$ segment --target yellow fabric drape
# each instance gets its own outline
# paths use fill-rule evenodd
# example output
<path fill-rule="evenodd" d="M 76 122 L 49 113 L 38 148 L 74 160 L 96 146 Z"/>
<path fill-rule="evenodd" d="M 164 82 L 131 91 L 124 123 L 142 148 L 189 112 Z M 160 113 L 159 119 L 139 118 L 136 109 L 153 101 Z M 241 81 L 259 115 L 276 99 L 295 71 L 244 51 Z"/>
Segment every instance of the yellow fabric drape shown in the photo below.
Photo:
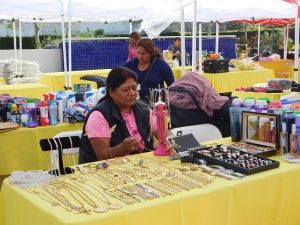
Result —
<path fill-rule="evenodd" d="M 7 175 L 16 170 L 23 170 L 46 169 L 49 163 L 45 153 L 41 150 L 39 142 L 41 139 L 50 138 L 54 136 L 58 133 L 65 131 L 76 130 L 81 130 L 83 126 L 83 123 L 77 123 L 71 124 L 67 123 L 63 123 L 55 126 L 50 126 L 31 128 L 20 128 L 16 130 L 4 132 L 0 133 L 0 141 L 1 145 L 0 150 L 0 175 Z"/>
<path fill-rule="evenodd" d="M 289 59 L 279 59 L 281 60 L 265 61 L 261 61 L 257 62 L 259 65 L 265 68 L 272 69 L 274 72 L 276 78 L 292 78 L 293 76 L 293 60 Z"/>
<path fill-rule="evenodd" d="M 206 73 L 203 75 L 210 81 L 217 92 L 221 93 L 234 91 L 236 87 L 245 86 L 252 86 L 257 83 L 262 83 L 266 82 L 268 78 L 274 78 L 275 76 L 273 70 L 269 69 L 264 69 L 260 70 L 236 71 L 232 71 L 225 73 L 212 74 Z M 63 86 L 65 85 L 64 77 L 64 73 L 60 72 L 58 73 L 44 73 L 41 75 L 40 82 L 50 86 L 53 91 L 63 90 Z M 94 82 L 80 80 L 80 77 L 84 75 L 96 75 L 107 76 L 110 70 L 111 69 L 104 69 L 102 70 L 98 70 L 76 71 L 72 72 L 72 84 L 79 83 L 92 83 L 93 87 L 96 87 Z M 174 76 L 175 80 L 179 79 L 182 76 L 181 71 L 181 67 L 174 67 L 176 68 L 171 68 Z M 190 71 L 192 67 L 186 67 L 186 72 Z"/>
<path fill-rule="evenodd" d="M 202 224 L 217 225 L 293 225 L 300 224 L 299 210 L 300 202 L 300 196 L 299 192 L 300 182 L 300 164 L 294 163 L 288 163 L 284 161 L 278 155 L 271 158 L 280 161 L 280 167 L 278 168 L 252 175 L 244 179 L 230 181 L 219 178 L 216 181 L 205 188 L 196 189 L 171 196 L 125 206 L 121 209 L 100 214 L 93 213 L 90 215 L 69 213 L 58 207 L 52 207 L 46 202 L 38 197 L 28 193 L 21 189 L 12 186 L 6 178 L 3 184 L 2 191 L 4 207 L 5 225 L 38 225 L 42 224 L 47 225 L 62 225 L 66 224 L 87 225 L 94 225 L 98 224 L 105 225 L 118 224 L 127 225 L 170 225 L 198 225 Z M 145 157 L 150 157 L 156 160 L 168 161 L 168 157 L 156 157 L 151 153 L 145 153 Z M 230 139 L 222 139 L 221 143 L 225 142 L 229 143 Z M 179 161 L 166 162 L 178 164 Z M 131 160 L 139 156 L 130 156 Z"/>
<path fill-rule="evenodd" d="M 2 77 L 0 77 L 0 86 L 3 85 L 7 84 L 6 83 L 5 79 Z"/>
<path fill-rule="evenodd" d="M 269 98 L 270 102 L 272 100 L 279 100 L 281 96 L 283 96 L 291 93 L 271 93 L 253 92 L 235 91 L 233 91 L 231 96 L 235 96 L 239 98 L 244 99 L 247 97 L 253 97 L 257 100 L 262 97 L 266 97 Z"/>
<path fill-rule="evenodd" d="M 18 96 L 28 97 L 37 98 L 41 99 L 43 95 L 51 91 L 51 87 L 45 84 L 37 83 L 30 83 L 26 84 L 14 84 L 4 85 L 0 85 L 0 94 L 9 94 L 13 97 Z"/>

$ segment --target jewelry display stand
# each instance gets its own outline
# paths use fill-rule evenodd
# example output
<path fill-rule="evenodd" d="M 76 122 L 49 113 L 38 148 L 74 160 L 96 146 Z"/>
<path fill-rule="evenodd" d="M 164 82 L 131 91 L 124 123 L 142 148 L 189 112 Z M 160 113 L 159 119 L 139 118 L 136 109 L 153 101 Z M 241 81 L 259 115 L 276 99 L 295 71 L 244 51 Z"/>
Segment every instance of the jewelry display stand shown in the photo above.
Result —
<path fill-rule="evenodd" d="M 171 154 L 171 149 L 167 141 L 165 131 L 166 116 L 168 116 L 169 108 L 168 90 L 159 88 L 157 89 L 151 89 L 150 92 L 150 105 L 153 111 L 153 114 L 156 118 L 157 129 L 158 137 L 158 141 L 157 146 L 154 152 L 154 155 L 159 156 L 167 156 Z"/>
<path fill-rule="evenodd" d="M 72 148 L 76 148 L 81 146 L 81 142 L 80 137 L 76 136 L 72 136 L 68 137 L 54 138 L 45 139 L 41 139 L 40 142 L 41 149 L 44 151 L 48 151 L 57 150 L 58 152 L 58 167 L 55 169 L 50 169 L 49 174 L 56 175 L 56 176 L 74 173 L 74 169 L 73 169 L 69 167 L 64 167 L 63 158 L 63 150 L 65 149 Z"/>

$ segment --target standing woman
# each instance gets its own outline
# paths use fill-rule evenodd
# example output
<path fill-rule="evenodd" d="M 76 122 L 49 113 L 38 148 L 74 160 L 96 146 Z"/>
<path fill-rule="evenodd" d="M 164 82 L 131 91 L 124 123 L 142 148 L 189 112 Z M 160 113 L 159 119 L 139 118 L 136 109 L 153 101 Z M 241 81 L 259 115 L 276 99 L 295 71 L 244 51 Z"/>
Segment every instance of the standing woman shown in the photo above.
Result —
<path fill-rule="evenodd" d="M 139 33 L 140 32 L 132 32 L 129 36 L 129 48 L 128 57 L 127 61 L 128 61 L 137 56 L 137 43 L 141 37 Z"/>
<path fill-rule="evenodd" d="M 125 63 L 124 66 L 132 70 L 137 73 L 138 78 L 138 82 L 140 85 L 140 98 L 148 100 L 149 98 L 150 89 L 161 87 L 164 87 L 164 82 L 169 87 L 174 81 L 174 76 L 172 71 L 170 67 L 164 60 L 161 56 L 159 49 L 155 47 L 155 46 L 152 40 L 148 38 L 141 38 L 137 44 L 137 57 L 130 60 Z"/>

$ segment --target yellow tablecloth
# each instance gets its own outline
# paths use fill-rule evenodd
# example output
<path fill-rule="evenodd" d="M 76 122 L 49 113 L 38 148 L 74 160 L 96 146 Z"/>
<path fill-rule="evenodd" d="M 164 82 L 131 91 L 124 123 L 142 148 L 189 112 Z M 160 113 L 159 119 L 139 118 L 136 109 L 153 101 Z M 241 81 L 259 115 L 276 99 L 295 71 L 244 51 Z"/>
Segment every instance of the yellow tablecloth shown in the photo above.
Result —
<path fill-rule="evenodd" d="M 53 91 L 64 90 L 65 82 L 65 74 L 62 72 L 57 72 L 55 73 L 43 73 L 40 78 L 41 83 L 49 85 L 52 89 Z M 74 84 L 90 83 L 95 88 L 96 88 L 96 84 L 95 82 L 80 80 L 80 76 L 81 77 L 85 75 L 96 75 L 107 76 L 111 69 L 101 69 L 97 70 L 93 70 L 77 71 L 73 71 L 72 74 L 72 89 L 74 86 Z M 175 68 L 171 68 L 174 75 L 175 80 L 180 78 L 181 76 L 181 67 L 177 67 Z M 191 67 L 189 66 L 190 67 L 186 67 L 186 72 L 190 71 Z"/>
<path fill-rule="evenodd" d="M 171 67 L 175 80 L 179 79 L 182 75 L 181 67 L 173 67 L 172 69 Z M 192 67 L 190 66 L 186 66 L 185 69 L 186 72 L 190 72 Z"/>
<path fill-rule="evenodd" d="M 274 71 L 276 79 L 277 78 L 292 78 L 293 74 L 293 60 L 287 59 L 279 59 L 281 60 L 265 61 L 261 61 L 257 62 L 259 65 L 265 68 L 271 69 Z"/>
<path fill-rule="evenodd" d="M 6 225 L 38 225 L 42 224 L 49 225 L 62 225 L 66 224 L 87 225 L 93 225 L 97 224 L 106 225 L 116 224 L 129 225 L 170 225 L 197 225 L 201 224 L 218 225 L 228 224 L 229 225 L 296 225 L 300 224 L 299 210 L 300 204 L 300 196 L 299 192 L 300 180 L 300 164 L 294 163 L 288 163 L 281 160 L 279 156 L 276 156 L 272 159 L 280 161 L 280 168 L 259 173 L 240 180 L 231 181 L 220 179 L 205 188 L 197 189 L 180 193 L 180 194 L 126 206 L 119 210 L 111 210 L 102 214 L 93 213 L 90 215 L 69 213 L 58 207 L 51 207 L 49 203 L 36 196 L 13 186 L 6 179 L 3 184 L 1 192 L 3 198 L 5 219 Z M 166 157 L 155 157 L 150 153 L 146 153 L 145 157 L 151 157 L 156 160 L 168 161 Z"/>
<path fill-rule="evenodd" d="M 218 73 L 214 74 L 208 73 L 204 73 L 204 77 L 206 77 L 211 83 L 215 90 L 219 93 L 223 93 L 230 92 L 234 91 L 236 87 L 245 86 L 252 86 L 257 83 L 264 83 L 266 82 L 268 78 L 274 78 L 275 76 L 273 70 L 269 69 L 262 69 L 260 70 L 237 71 L 232 71 L 225 73 Z M 177 68 L 172 68 L 172 69 L 175 79 L 179 79 L 182 76 L 181 71 L 181 67 L 175 67 Z M 191 67 L 186 67 L 187 72 L 191 70 Z"/>
<path fill-rule="evenodd" d="M 257 83 L 264 83 L 269 78 L 274 78 L 274 74 L 273 70 L 269 69 L 263 69 L 261 70 L 237 71 L 231 71 L 227 73 L 210 74 L 208 73 L 204 74 L 205 77 L 211 81 L 213 87 L 220 93 L 229 92 L 234 91 L 236 87 L 241 86 L 251 86 Z M 65 84 L 64 73 L 59 72 L 57 73 L 44 73 L 41 75 L 40 82 L 49 85 L 53 91 L 63 90 Z M 92 83 L 95 88 L 97 83 L 86 81 L 80 80 L 80 77 L 84 75 L 96 75 L 107 76 L 110 70 L 111 69 L 104 69 L 102 70 L 76 71 L 72 72 L 72 84 L 79 83 Z M 179 79 L 182 76 L 181 71 L 181 67 L 172 68 L 175 80 Z M 191 71 L 191 66 L 186 67 L 186 72 Z"/>
<path fill-rule="evenodd" d="M 0 175 L 5 175 L 9 174 L 13 171 L 18 170 L 27 170 L 42 169 L 46 169 L 49 163 L 47 158 L 45 154 L 41 149 L 39 143 L 40 139 L 50 138 L 60 132 L 74 130 L 78 130 L 82 129 L 83 123 L 75 123 L 73 124 L 64 123 L 54 126 L 50 126 L 31 128 L 20 128 L 16 130 L 4 132 L 0 132 L 0 141 L 1 145 L 0 150 Z"/>
<path fill-rule="evenodd" d="M 50 86 L 46 85 L 47 84 L 35 83 L 29 83 L 27 84 L 14 84 L 4 85 L 0 85 L 0 94 L 9 94 L 12 96 L 21 96 L 25 97 L 42 98 L 43 94 L 50 92 L 51 90 Z"/>
<path fill-rule="evenodd" d="M 5 79 L 2 77 L 0 77 L 0 86 L 3 85 L 7 84 L 6 83 Z"/>
<path fill-rule="evenodd" d="M 274 78 L 274 74 L 273 70 L 269 69 L 263 69 L 262 70 L 258 70 L 236 71 L 232 71 L 225 73 L 211 74 L 205 73 L 204 75 L 211 83 L 215 90 L 219 93 L 223 93 L 230 92 L 234 91 L 236 87 L 247 86 L 252 86 L 257 83 L 264 83 L 266 82 L 268 78 Z"/>
<path fill-rule="evenodd" d="M 65 76 L 64 72 L 57 72 L 55 73 L 42 73 L 40 77 L 40 82 L 44 84 L 49 85 L 52 89 L 52 91 L 55 91 L 64 90 L 65 82 Z M 111 69 L 102 69 L 98 70 L 94 70 L 76 71 L 72 71 L 72 89 L 74 88 L 74 84 L 78 84 L 89 83 L 95 88 L 97 87 L 96 83 L 91 81 L 80 80 L 80 76 L 81 77 L 85 75 L 94 75 L 107 76 Z"/>
<path fill-rule="evenodd" d="M 253 97 L 257 100 L 262 97 L 266 97 L 270 99 L 268 100 L 279 100 L 281 96 L 283 96 L 289 94 L 290 94 L 290 92 L 288 93 L 284 92 L 286 93 L 271 93 L 253 92 L 235 91 L 233 91 L 231 96 L 235 96 L 239 98 L 243 99 L 247 97 Z"/>

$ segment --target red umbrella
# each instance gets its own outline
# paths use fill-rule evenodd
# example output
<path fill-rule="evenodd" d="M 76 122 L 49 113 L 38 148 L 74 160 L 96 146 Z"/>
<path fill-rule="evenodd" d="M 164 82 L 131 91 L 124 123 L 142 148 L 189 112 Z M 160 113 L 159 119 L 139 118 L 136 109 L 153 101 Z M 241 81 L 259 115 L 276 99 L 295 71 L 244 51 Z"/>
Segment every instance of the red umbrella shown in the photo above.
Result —
<path fill-rule="evenodd" d="M 252 18 L 254 19 L 248 19 L 238 20 L 235 22 L 241 22 L 251 24 L 271 25 L 275 25 L 284 26 L 289 25 L 294 23 L 295 19 L 285 18 L 276 18 L 260 19 L 256 19 Z"/>

